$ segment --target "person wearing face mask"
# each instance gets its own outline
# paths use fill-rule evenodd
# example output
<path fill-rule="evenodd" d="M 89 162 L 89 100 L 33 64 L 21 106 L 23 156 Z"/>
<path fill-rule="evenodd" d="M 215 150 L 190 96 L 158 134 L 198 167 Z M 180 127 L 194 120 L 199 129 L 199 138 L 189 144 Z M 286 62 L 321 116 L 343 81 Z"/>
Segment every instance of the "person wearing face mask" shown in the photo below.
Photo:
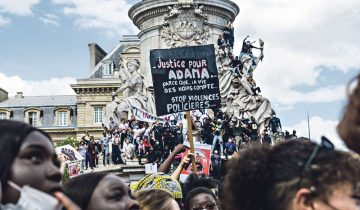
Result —
<path fill-rule="evenodd" d="M 33 210 L 55 210 L 64 208 L 68 210 L 80 210 L 77 206 L 61 193 L 61 187 L 59 183 L 61 179 L 61 173 L 59 168 L 59 164 L 55 150 L 50 137 L 44 132 L 27 124 L 15 121 L 5 120 L 0 120 L 0 181 L 2 185 L 1 192 L 3 196 L 1 202 L 2 209 Z"/>
<path fill-rule="evenodd" d="M 237 151 L 237 147 L 235 143 L 234 144 L 234 140 L 233 137 L 231 137 L 227 140 L 229 141 L 225 143 L 225 152 L 226 160 L 230 154 L 230 156 L 232 155 Z"/>
<path fill-rule="evenodd" d="M 78 205 L 84 210 L 138 210 L 139 206 L 138 202 L 133 199 L 130 193 L 129 189 L 122 180 L 118 176 L 110 174 L 98 173 L 90 173 L 73 178 L 67 182 L 64 186 L 64 193 L 68 196 Z"/>

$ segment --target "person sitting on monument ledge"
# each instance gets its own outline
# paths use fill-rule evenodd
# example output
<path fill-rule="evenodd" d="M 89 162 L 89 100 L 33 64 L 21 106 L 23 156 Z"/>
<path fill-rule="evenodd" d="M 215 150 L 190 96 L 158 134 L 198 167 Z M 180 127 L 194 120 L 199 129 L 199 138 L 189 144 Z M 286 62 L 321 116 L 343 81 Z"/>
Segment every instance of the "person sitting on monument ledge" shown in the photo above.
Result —
<path fill-rule="evenodd" d="M 219 49 L 223 51 L 224 58 L 225 56 L 226 58 L 226 53 L 225 49 L 226 45 L 223 34 L 220 34 L 218 40 L 217 39 L 217 44 L 219 47 Z"/>
<path fill-rule="evenodd" d="M 229 65 L 232 69 L 233 67 L 233 72 L 238 76 L 241 78 L 242 76 L 240 75 L 244 72 L 242 72 L 243 67 L 243 63 L 240 61 L 238 56 L 235 56 L 235 59 L 232 55 L 231 58 L 230 56 L 231 60 L 231 61 Z"/>
<path fill-rule="evenodd" d="M 259 95 L 257 94 L 262 92 L 261 91 L 260 87 L 258 87 L 257 88 L 256 83 L 252 76 L 249 76 L 247 79 L 247 80 L 249 83 L 251 87 L 251 89 L 253 93 L 254 96 Z"/>
<path fill-rule="evenodd" d="M 229 45 L 232 50 L 234 43 L 234 29 L 233 25 L 231 21 L 228 21 L 225 28 L 224 28 L 223 32 L 225 44 Z"/>
<path fill-rule="evenodd" d="M 135 151 L 134 150 L 135 146 L 131 143 L 127 137 L 126 136 L 124 144 L 122 148 L 122 152 L 121 156 L 124 163 L 125 165 L 127 161 L 127 160 L 131 160 L 133 159 L 135 155 Z"/>

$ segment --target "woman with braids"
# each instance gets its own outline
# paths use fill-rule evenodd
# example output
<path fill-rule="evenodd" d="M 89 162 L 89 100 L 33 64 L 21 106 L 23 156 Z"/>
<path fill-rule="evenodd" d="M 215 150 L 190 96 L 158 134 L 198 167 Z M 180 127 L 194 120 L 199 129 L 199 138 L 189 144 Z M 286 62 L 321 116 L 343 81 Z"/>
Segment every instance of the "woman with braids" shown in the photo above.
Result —
<path fill-rule="evenodd" d="M 349 100 L 348 104 L 345 110 L 343 118 L 340 122 L 338 126 L 338 132 L 340 136 L 348 147 L 358 153 L 360 153 L 360 143 L 359 139 L 360 135 L 360 74 L 352 80 L 349 84 L 347 89 Z M 355 89 L 350 94 L 349 87 L 353 82 L 357 82 Z"/>
<path fill-rule="evenodd" d="M 245 151 L 237 158 L 230 161 L 228 167 L 229 170 L 225 178 L 224 191 L 221 202 L 223 210 L 356 210 L 360 209 L 360 160 L 349 153 L 339 151 L 335 151 L 333 145 L 330 141 L 323 137 L 320 145 L 307 141 L 302 141 L 298 139 L 280 144 L 273 147 L 260 147 Z"/>

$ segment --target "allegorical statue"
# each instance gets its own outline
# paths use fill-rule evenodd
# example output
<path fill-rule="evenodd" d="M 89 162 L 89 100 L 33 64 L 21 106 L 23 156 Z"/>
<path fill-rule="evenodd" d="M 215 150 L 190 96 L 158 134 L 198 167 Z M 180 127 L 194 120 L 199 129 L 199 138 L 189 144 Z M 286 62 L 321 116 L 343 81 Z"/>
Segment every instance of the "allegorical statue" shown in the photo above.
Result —
<path fill-rule="evenodd" d="M 259 62 L 263 59 L 264 55 L 263 56 L 264 43 L 260 38 L 259 42 L 261 47 L 256 47 L 246 40 L 249 37 L 246 37 L 243 42 L 243 48 L 239 56 L 240 64 L 235 68 L 226 64 L 222 65 L 219 79 L 220 85 L 220 91 L 223 104 L 223 111 L 229 114 L 233 114 L 235 118 L 240 119 L 243 113 L 249 117 L 253 115 L 260 127 L 264 126 L 266 121 L 271 117 L 272 110 L 271 105 L 268 99 L 260 95 L 259 96 L 260 88 L 256 86 L 255 80 L 253 78 L 253 72 L 256 68 Z M 253 48 L 260 50 L 260 55 L 256 58 L 252 52 Z"/>
<path fill-rule="evenodd" d="M 131 107 L 135 107 L 146 111 L 150 113 L 154 113 L 154 101 L 149 92 L 152 89 L 148 88 L 145 88 L 143 80 L 144 80 L 143 76 L 139 72 L 140 64 L 137 59 L 133 59 L 128 61 L 127 66 L 127 71 L 124 69 L 122 69 L 121 79 L 123 83 L 116 91 L 112 93 L 113 100 L 106 107 L 106 118 L 113 117 L 119 120 L 123 118 L 126 119 L 128 118 L 128 113 Z M 119 99 L 118 94 L 123 92 L 123 100 Z"/>

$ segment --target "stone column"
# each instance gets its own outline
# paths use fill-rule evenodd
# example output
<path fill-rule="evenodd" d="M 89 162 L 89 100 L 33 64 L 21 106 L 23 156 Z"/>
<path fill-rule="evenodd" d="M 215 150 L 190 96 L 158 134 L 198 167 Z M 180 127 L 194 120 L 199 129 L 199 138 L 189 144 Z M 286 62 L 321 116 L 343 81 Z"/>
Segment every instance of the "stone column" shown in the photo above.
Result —
<path fill-rule="evenodd" d="M 229 0 L 145 0 L 134 5 L 129 11 L 129 16 L 134 23 L 140 30 L 139 35 L 141 51 L 141 72 L 145 77 L 145 84 L 147 87 L 152 86 L 152 82 L 149 57 L 151 49 L 160 49 L 176 47 L 212 44 L 216 45 L 217 41 L 218 35 L 222 33 L 223 29 L 228 21 L 234 21 L 240 10 L 237 4 Z"/>

